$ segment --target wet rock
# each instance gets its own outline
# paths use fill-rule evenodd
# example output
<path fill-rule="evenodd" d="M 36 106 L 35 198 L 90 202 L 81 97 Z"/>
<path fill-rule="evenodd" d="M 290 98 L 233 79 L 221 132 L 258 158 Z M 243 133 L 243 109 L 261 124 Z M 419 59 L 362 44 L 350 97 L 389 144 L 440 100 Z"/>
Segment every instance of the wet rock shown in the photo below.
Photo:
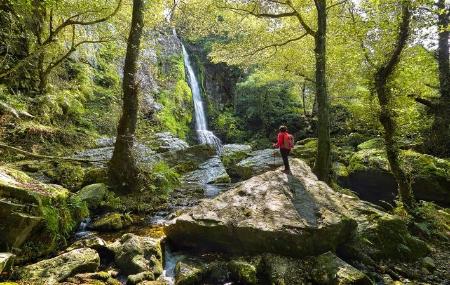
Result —
<path fill-rule="evenodd" d="M 230 252 L 246 252 L 253 253 L 270 252 L 292 256 L 303 256 L 319 254 L 336 247 L 351 237 L 355 230 L 358 217 L 352 218 L 352 208 L 367 208 L 355 198 L 335 192 L 322 182 L 318 181 L 307 165 L 302 160 L 291 160 L 293 175 L 286 175 L 279 170 L 267 172 L 243 182 L 236 187 L 220 195 L 214 199 L 203 201 L 174 220 L 165 229 L 168 239 L 178 246 L 192 248 L 219 250 Z"/>
<path fill-rule="evenodd" d="M 247 284 L 249 285 L 258 284 L 257 271 L 256 267 L 254 265 L 244 261 L 240 260 L 234 260 L 230 262 L 229 261 L 228 265 L 232 278 L 241 284 Z"/>
<path fill-rule="evenodd" d="M 18 259 L 23 260 L 27 258 L 33 258 L 47 254 L 56 248 L 59 242 L 63 242 L 74 229 L 88 209 L 83 205 L 72 199 L 72 194 L 66 189 L 58 185 L 46 184 L 33 179 L 23 172 L 4 166 L 0 168 L 0 250 L 5 250 L 9 248 L 21 249 Z M 78 207 L 70 207 L 75 204 Z M 26 242 L 27 246 L 23 247 Z"/>
<path fill-rule="evenodd" d="M 265 172 L 276 168 L 284 164 L 283 163 L 278 149 L 265 149 L 251 152 L 249 157 L 241 161 L 235 165 L 230 167 L 230 173 L 242 179 L 247 179 L 251 177 Z"/>
<path fill-rule="evenodd" d="M 208 184 L 215 183 L 230 183 L 230 178 L 227 173 L 224 166 L 218 156 L 216 156 L 209 159 L 203 163 L 199 165 L 198 169 L 188 173 L 182 177 L 184 181 L 190 183 Z"/>
<path fill-rule="evenodd" d="M 188 259 L 187 259 L 177 262 L 175 269 L 175 285 L 183 285 L 200 284 L 205 274 L 204 269 L 205 271 L 205 266 L 198 262 Z"/>
<path fill-rule="evenodd" d="M 222 161 L 227 170 L 232 169 L 232 166 L 236 164 L 240 161 L 250 156 L 252 149 L 250 145 L 238 144 L 228 144 L 223 146 L 222 151 L 220 155 Z"/>
<path fill-rule="evenodd" d="M 154 139 L 151 143 L 153 149 L 160 153 L 168 151 L 174 151 L 181 150 L 185 149 L 189 147 L 188 143 L 176 137 L 170 133 L 168 132 L 163 132 L 161 133 L 157 133 L 153 135 Z"/>
<path fill-rule="evenodd" d="M 346 263 L 331 252 L 329 252 L 319 256 L 316 258 L 314 267 L 312 271 L 312 277 L 314 281 L 318 284 L 351 284 L 370 285 L 374 283 L 363 273 L 352 266 Z"/>
<path fill-rule="evenodd" d="M 354 153 L 350 160 L 348 168 L 348 187 L 353 191 L 357 192 L 361 198 L 373 202 L 378 202 L 379 200 L 392 201 L 397 194 L 397 185 L 393 176 L 389 169 L 389 164 L 384 150 L 379 148 L 365 148 L 355 153 Z M 412 190 L 416 199 L 430 201 L 434 201 L 441 204 L 450 205 L 450 162 L 446 160 L 408 150 L 400 152 L 400 161 L 403 168 L 409 170 L 409 175 L 413 178 L 411 182 Z"/>
<path fill-rule="evenodd" d="M 89 185 L 82 188 L 76 195 L 80 200 L 86 202 L 88 206 L 89 209 L 93 209 L 97 208 L 104 199 L 108 191 L 107 185 L 103 183 L 98 183 L 90 185 Z"/>
<path fill-rule="evenodd" d="M 15 255 L 11 253 L 0 253 L 0 274 L 3 272 L 9 272 L 12 268 L 14 261 Z"/>
<path fill-rule="evenodd" d="M 29 282 L 45 282 L 45 284 L 57 284 L 65 279 L 78 273 L 89 272 L 94 272 L 98 269 L 100 262 L 100 258 L 97 252 L 92 249 L 85 248 L 83 249 L 76 249 L 58 256 L 51 259 L 41 261 L 37 263 L 23 267 L 18 269 L 18 275 L 20 278 Z"/>
<path fill-rule="evenodd" d="M 114 252 L 114 256 L 115 262 L 122 273 L 126 275 L 132 275 L 147 271 L 153 272 L 154 276 L 157 277 L 162 274 L 162 256 L 160 239 L 155 239 L 148 237 L 142 237 L 131 234 L 125 234 L 108 247 Z"/>
<path fill-rule="evenodd" d="M 127 285 L 133 285 L 141 283 L 143 281 L 151 281 L 155 279 L 153 272 L 149 271 L 145 271 L 137 274 L 127 276 Z"/>
<path fill-rule="evenodd" d="M 133 223 L 133 220 L 129 214 L 113 213 L 107 213 L 94 221 L 93 223 L 89 225 L 89 228 L 93 230 L 102 231 L 117 231 L 125 228 L 129 226 Z"/>

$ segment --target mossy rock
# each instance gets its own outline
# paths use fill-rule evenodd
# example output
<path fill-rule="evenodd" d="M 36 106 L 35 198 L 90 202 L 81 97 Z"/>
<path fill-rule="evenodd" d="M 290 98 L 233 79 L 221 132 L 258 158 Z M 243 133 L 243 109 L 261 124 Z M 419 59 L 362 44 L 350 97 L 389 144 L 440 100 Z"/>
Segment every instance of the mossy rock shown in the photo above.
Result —
<path fill-rule="evenodd" d="M 108 191 L 107 185 L 102 183 L 96 183 L 98 184 L 93 184 L 83 187 L 80 191 L 76 193 L 76 197 L 77 197 L 82 201 L 86 202 L 87 205 L 89 209 L 94 209 L 98 208 L 103 201 L 104 201 Z"/>
<path fill-rule="evenodd" d="M 318 140 L 315 138 L 309 138 L 304 140 L 297 142 L 291 152 L 291 155 L 296 158 L 299 158 L 306 161 L 310 167 L 314 165 L 315 158 L 317 151 Z"/>
<path fill-rule="evenodd" d="M 66 240 L 76 228 L 83 217 L 88 213 L 86 205 L 75 197 L 66 189 L 60 186 L 42 183 L 30 177 L 24 172 L 4 166 L 0 168 L 0 216 L 6 218 L 0 220 L 0 231 L 4 233 L 0 237 L 0 250 L 4 250 L 8 248 L 16 248 L 21 250 L 18 256 L 18 260 L 22 261 L 30 258 L 35 258 L 47 254 L 56 249 L 59 245 L 64 244 Z"/>
<path fill-rule="evenodd" d="M 53 168 L 48 169 L 45 173 L 48 176 L 56 183 L 74 192 L 78 190 L 83 186 L 85 179 L 85 169 L 79 163 L 65 162 L 61 162 L 56 164 Z"/>
<path fill-rule="evenodd" d="M 369 201 L 374 202 L 381 200 L 392 201 L 397 193 L 397 184 L 392 174 L 389 169 L 389 165 L 384 149 L 363 149 L 353 154 L 350 160 L 348 168 L 348 185 L 342 185 L 360 194 L 360 197 Z M 415 152 L 411 150 L 404 150 L 400 152 L 400 160 L 401 166 L 411 180 L 412 191 L 415 197 L 419 200 L 434 201 L 444 205 L 450 205 L 450 162 L 444 159 L 440 159 L 432 156 Z"/>
<path fill-rule="evenodd" d="M 184 260 L 177 262 L 175 269 L 175 285 L 191 285 L 200 284 L 205 274 L 204 269 L 205 271 L 205 266 L 200 263 L 193 260 L 188 259 L 184 259 Z"/>
<path fill-rule="evenodd" d="M 103 231 L 116 231 L 120 230 L 129 226 L 133 223 L 133 221 L 132 217 L 128 214 L 113 213 L 109 213 L 102 216 L 93 222 L 89 227 L 94 230 Z"/>
<path fill-rule="evenodd" d="M 359 144 L 357 147 L 357 150 L 378 149 L 384 149 L 385 144 L 384 143 L 384 139 L 382 138 L 373 138 L 375 139 L 371 139 Z"/>
<path fill-rule="evenodd" d="M 365 274 L 352 266 L 346 263 L 334 254 L 330 252 L 327 252 L 315 258 L 315 262 L 311 271 L 312 278 L 316 284 L 324 284 L 322 285 L 333 284 L 348 285 L 352 284 L 365 285 L 370 285 L 374 284 Z"/>
<path fill-rule="evenodd" d="M 348 247 L 352 253 L 349 255 L 359 255 L 362 253 L 366 254 L 375 260 L 386 259 L 401 260 L 414 261 L 429 254 L 430 250 L 427 244 L 423 241 L 411 235 L 408 230 L 405 222 L 397 216 L 387 215 L 374 216 L 371 224 L 359 232 L 354 242 L 349 243 Z"/>
<path fill-rule="evenodd" d="M 252 149 L 250 145 L 228 144 L 229 145 L 224 145 L 222 151 L 220 155 L 220 157 L 224 165 L 227 170 L 240 161 L 248 157 L 249 157 L 250 153 L 251 153 Z"/>
<path fill-rule="evenodd" d="M 258 284 L 257 274 L 257 270 L 255 266 L 245 261 L 237 260 L 233 260 L 228 263 L 228 267 L 230 271 L 232 278 L 238 282 L 240 284 L 247 284 L 249 285 Z"/>

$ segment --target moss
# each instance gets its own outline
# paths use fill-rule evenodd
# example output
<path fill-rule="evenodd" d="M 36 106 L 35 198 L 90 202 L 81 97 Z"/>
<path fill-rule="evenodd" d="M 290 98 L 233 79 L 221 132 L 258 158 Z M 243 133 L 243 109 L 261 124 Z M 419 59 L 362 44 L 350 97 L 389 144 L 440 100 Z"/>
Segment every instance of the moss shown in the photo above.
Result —
<path fill-rule="evenodd" d="M 361 150 L 353 154 L 353 155 L 350 159 L 348 169 L 350 173 L 358 171 L 361 171 L 369 169 L 375 169 L 387 171 L 389 169 L 388 164 L 389 166 L 384 150 L 374 149 L 367 149 L 365 150 Z"/>
<path fill-rule="evenodd" d="M 54 180 L 54 182 L 59 184 L 68 189 L 72 191 L 76 191 L 81 188 L 85 180 L 85 168 L 81 167 L 81 165 L 77 163 L 69 162 L 61 162 L 57 163 L 56 167 L 46 172 L 46 174 Z"/>
<path fill-rule="evenodd" d="M 426 243 L 419 239 L 413 236 L 409 233 L 405 222 L 399 218 L 394 216 L 384 215 L 383 216 L 375 217 L 373 226 L 369 228 L 364 232 L 363 237 L 364 242 L 375 251 L 372 254 L 378 259 L 388 259 L 386 258 L 402 260 L 415 260 L 428 254 L 430 251 Z"/>
<path fill-rule="evenodd" d="M 254 284 L 258 284 L 256 267 L 251 264 L 248 263 L 243 261 L 232 261 L 228 263 L 228 268 L 230 271 L 232 278 L 238 282 L 240 284 L 247 284 L 249 285 Z"/>
<path fill-rule="evenodd" d="M 384 140 L 381 138 L 375 138 L 364 142 L 358 145 L 357 148 L 358 150 L 375 149 L 384 149 Z"/>

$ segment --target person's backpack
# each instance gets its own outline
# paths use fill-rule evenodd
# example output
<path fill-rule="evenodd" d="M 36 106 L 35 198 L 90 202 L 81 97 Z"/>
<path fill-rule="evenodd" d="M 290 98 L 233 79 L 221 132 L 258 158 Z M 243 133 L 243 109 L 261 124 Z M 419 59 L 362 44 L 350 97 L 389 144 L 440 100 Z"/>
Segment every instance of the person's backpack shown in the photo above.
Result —
<path fill-rule="evenodd" d="M 294 146 L 294 139 L 293 135 L 292 135 L 288 133 L 287 132 L 284 136 L 283 141 L 283 148 L 288 149 L 292 149 Z"/>

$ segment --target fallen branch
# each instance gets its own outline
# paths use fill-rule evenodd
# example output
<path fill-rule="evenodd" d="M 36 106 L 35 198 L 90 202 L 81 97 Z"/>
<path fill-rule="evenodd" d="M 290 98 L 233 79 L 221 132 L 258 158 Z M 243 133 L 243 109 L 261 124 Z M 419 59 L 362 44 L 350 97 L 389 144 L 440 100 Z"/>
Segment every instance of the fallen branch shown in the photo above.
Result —
<path fill-rule="evenodd" d="M 108 161 L 106 160 L 93 160 L 77 158 L 65 157 L 52 156 L 36 154 L 14 147 L 1 143 L 0 144 L 0 148 L 6 149 L 9 150 L 31 157 L 38 159 L 57 160 L 71 161 L 89 163 L 97 163 L 101 162 L 104 163 Z"/>

